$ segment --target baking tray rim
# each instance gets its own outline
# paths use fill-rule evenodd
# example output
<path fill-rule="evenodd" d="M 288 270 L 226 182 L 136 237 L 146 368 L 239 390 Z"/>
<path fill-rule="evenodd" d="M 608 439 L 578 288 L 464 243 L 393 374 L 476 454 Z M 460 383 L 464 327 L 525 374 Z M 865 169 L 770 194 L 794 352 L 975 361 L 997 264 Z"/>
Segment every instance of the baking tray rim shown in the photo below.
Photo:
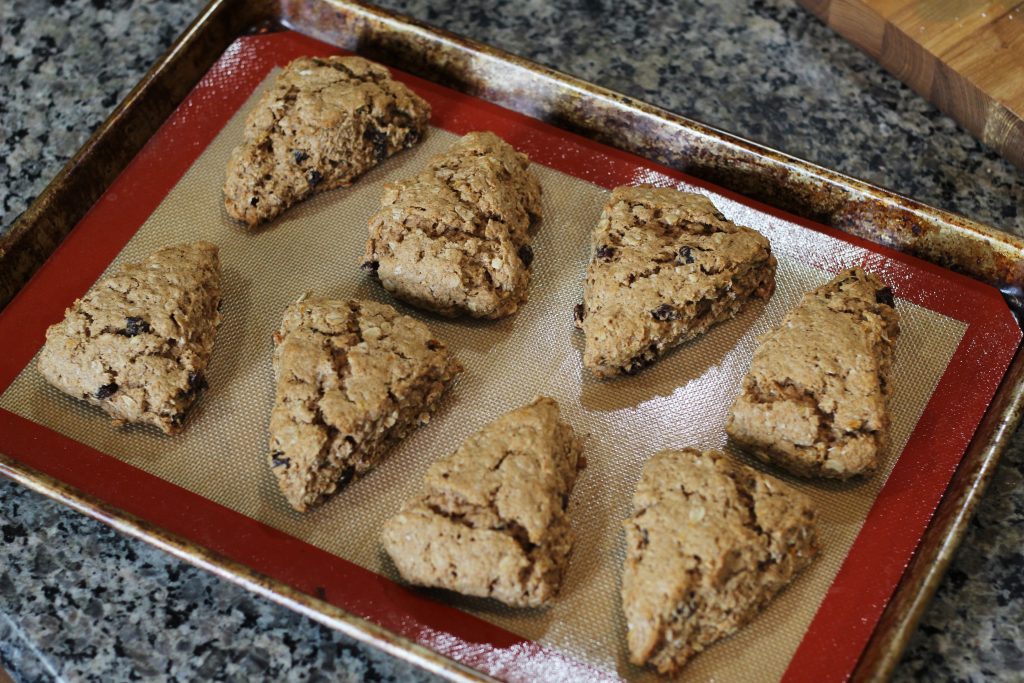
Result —
<path fill-rule="evenodd" d="M 277 21 L 305 34 L 296 6 L 327 8 L 343 16 L 356 38 L 363 39 L 366 21 L 397 39 L 412 37 L 439 50 L 482 55 L 526 70 L 565 89 L 608 99 L 617 109 L 637 111 L 647 118 L 661 119 L 669 130 L 688 125 L 697 135 L 718 140 L 721 144 L 747 150 L 751 157 L 774 160 L 831 183 L 845 183 L 853 193 L 868 191 L 881 201 L 901 203 L 912 213 L 926 212 L 963 240 L 989 247 L 995 238 L 1013 258 L 1002 274 L 1024 273 L 1024 244 L 1015 237 L 741 139 L 486 46 L 361 3 L 338 0 L 317 0 L 247 3 L 242 0 L 212 0 L 18 220 L 13 231 L 0 240 L 0 264 L 6 264 L 25 236 L 58 226 L 43 260 L 59 243 L 62 217 L 56 209 L 68 193 L 75 175 L 108 148 L 122 146 L 122 154 L 114 156 L 119 172 L 138 151 L 116 141 L 137 107 L 145 108 L 147 98 L 175 91 L 181 95 L 165 102 L 168 116 L 199 79 L 169 87 L 180 69 L 186 71 L 184 81 L 206 72 L 230 41 L 256 28 L 263 31 Z M 852 680 L 885 680 L 892 672 L 956 550 L 999 460 L 1019 424 L 1024 406 L 1024 354 L 1018 349 L 958 468 L 853 673 Z M 490 681 L 494 679 L 332 605 L 145 522 L 38 471 L 0 454 L 0 474 L 56 501 L 348 635 L 452 680 Z M 994 277 L 992 272 L 968 272 L 977 279 L 1016 288 L 1020 284 L 1012 277 Z M 98 197 L 113 181 L 117 173 L 103 175 L 94 188 Z M 907 251 L 932 262 L 927 253 L 905 247 Z M 205 43 L 205 49 L 196 62 L 197 44 Z M 889 247 L 894 243 L 860 234 Z M 713 177 L 710 181 L 733 188 Z M 154 131 L 166 116 L 153 123 Z M 73 219 L 63 233 L 78 223 Z M 702 178 L 692 169 L 680 169 Z"/>

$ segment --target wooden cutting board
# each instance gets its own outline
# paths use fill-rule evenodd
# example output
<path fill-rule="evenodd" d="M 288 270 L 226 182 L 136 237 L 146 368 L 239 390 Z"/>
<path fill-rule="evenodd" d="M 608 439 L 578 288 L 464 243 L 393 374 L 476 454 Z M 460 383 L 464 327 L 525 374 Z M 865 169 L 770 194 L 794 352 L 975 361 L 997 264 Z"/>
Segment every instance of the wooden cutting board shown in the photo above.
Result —
<path fill-rule="evenodd" d="M 974 135 L 1009 159 L 1020 168 L 1024 168 L 1024 0 L 798 0 L 806 7 L 839 33 L 873 57 L 891 72 L 964 126 Z"/>

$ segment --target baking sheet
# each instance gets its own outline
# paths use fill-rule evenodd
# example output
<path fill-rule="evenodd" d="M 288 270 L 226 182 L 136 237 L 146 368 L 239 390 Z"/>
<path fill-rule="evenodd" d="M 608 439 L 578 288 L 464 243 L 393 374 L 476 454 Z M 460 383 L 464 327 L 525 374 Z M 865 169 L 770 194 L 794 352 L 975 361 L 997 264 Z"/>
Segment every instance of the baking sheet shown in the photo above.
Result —
<path fill-rule="evenodd" d="M 489 420 L 543 392 L 558 399 L 568 420 L 586 437 L 588 465 L 575 490 L 571 510 L 578 539 L 561 600 L 551 609 L 518 611 L 438 592 L 433 595 L 525 637 L 568 652 L 602 670 L 638 679 L 650 676 L 626 663 L 617 585 L 623 550 L 620 529 L 643 460 L 661 447 L 724 446 L 724 418 L 755 347 L 755 336 L 771 328 L 805 291 L 829 279 L 829 272 L 865 260 L 864 250 L 719 196 L 712 199 L 729 218 L 767 233 L 780 260 L 777 292 L 768 304 L 753 307 L 635 377 L 609 382 L 596 382 L 580 370 L 581 339 L 572 324 L 572 307 L 581 297 L 590 234 L 608 190 L 550 168 L 535 166 L 544 188 L 544 219 L 535 246 L 535 270 L 528 304 L 513 318 L 493 323 L 445 321 L 398 306 L 428 323 L 467 367 L 431 424 L 413 434 L 375 471 L 314 512 L 300 516 L 285 505 L 265 464 L 266 423 L 273 397 L 269 339 L 286 305 L 308 290 L 320 295 L 366 297 L 395 302 L 360 268 L 367 219 L 376 208 L 384 182 L 413 174 L 457 136 L 435 127 L 422 145 L 389 160 L 354 185 L 313 198 L 259 233 L 244 232 L 224 215 L 219 194 L 228 153 L 241 137 L 242 112 L 227 125 L 124 248 L 116 262 L 137 260 L 166 243 L 206 238 L 221 245 L 225 279 L 224 318 L 209 375 L 210 387 L 184 435 L 170 439 L 147 428 L 113 429 L 103 414 L 48 387 L 30 367 L 0 396 L 0 406 L 380 574 L 397 579 L 377 540 L 381 523 L 418 489 L 427 466 Z M 777 679 L 782 675 L 894 462 L 966 329 L 963 323 L 902 300 L 897 303 L 904 321 L 895 364 L 893 443 L 882 470 L 866 482 L 850 484 L 792 482 L 814 498 L 822 512 L 823 557 L 747 629 L 695 659 L 685 672 L 692 679 Z M 677 185 L 675 179 L 648 169 L 634 180 Z"/>

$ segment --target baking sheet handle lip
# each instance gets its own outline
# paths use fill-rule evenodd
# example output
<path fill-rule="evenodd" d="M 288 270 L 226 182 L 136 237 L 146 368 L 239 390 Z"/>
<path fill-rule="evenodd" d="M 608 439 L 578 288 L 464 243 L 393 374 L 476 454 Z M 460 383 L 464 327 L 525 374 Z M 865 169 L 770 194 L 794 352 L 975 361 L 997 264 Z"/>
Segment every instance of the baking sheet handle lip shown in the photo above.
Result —
<path fill-rule="evenodd" d="M 501 683 L 496 679 L 480 672 L 316 597 L 297 590 L 280 581 L 264 575 L 195 543 L 159 528 L 154 528 L 143 520 L 17 461 L 0 452 L 0 475 L 12 481 L 110 527 L 121 534 L 144 542 L 179 559 L 316 621 L 345 635 L 451 681 L 459 683 Z"/>
<path fill-rule="evenodd" d="M 1024 413 L 1024 341 L 1018 345 L 1013 359 L 940 502 L 902 578 L 885 609 L 850 679 L 854 683 L 887 680 L 891 678 L 908 644 L 958 550 L 1002 456 L 1021 424 Z"/>

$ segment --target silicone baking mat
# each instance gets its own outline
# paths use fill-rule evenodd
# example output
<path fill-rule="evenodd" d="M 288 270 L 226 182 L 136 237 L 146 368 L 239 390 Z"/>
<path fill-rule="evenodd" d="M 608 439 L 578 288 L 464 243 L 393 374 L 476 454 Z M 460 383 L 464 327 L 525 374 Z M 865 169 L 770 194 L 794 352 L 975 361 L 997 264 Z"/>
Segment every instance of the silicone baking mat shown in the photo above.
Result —
<path fill-rule="evenodd" d="M 852 483 L 790 481 L 814 499 L 821 513 L 822 556 L 747 628 L 695 658 L 681 677 L 694 680 L 841 680 L 850 673 L 1020 340 L 1019 329 L 996 290 L 913 259 L 790 217 L 647 162 L 418 79 L 395 73 L 433 104 L 432 128 L 422 144 L 387 161 L 352 186 L 319 195 L 258 232 L 245 232 L 224 214 L 220 192 L 227 155 L 241 137 L 244 114 L 280 66 L 298 55 L 336 53 L 333 48 L 289 32 L 239 39 L 210 72 L 0 318 L 5 353 L 0 363 L 0 447 L 6 454 L 154 523 L 492 675 L 512 680 L 648 679 L 654 675 L 628 664 L 618 592 L 624 545 L 620 529 L 644 460 L 662 447 L 726 447 L 724 420 L 761 333 L 771 329 L 804 293 L 849 265 L 864 265 L 894 287 L 903 321 L 895 358 L 893 442 L 879 473 Z M 270 337 L 286 305 L 305 293 L 392 301 L 360 265 L 368 220 L 387 181 L 412 175 L 460 135 L 476 129 L 493 130 L 533 159 L 545 193 L 529 302 L 514 317 L 498 322 L 447 321 L 398 305 L 399 309 L 425 321 L 467 367 L 431 423 L 402 442 L 379 468 L 309 514 L 301 515 L 286 506 L 265 464 L 266 425 L 273 398 Z M 479 427 L 539 394 L 556 397 L 567 420 L 584 435 L 588 466 L 578 482 L 570 509 L 577 540 L 561 597 L 548 609 L 514 610 L 491 602 L 403 587 L 378 542 L 381 524 L 419 489 L 425 469 Z M 779 258 L 778 288 L 769 303 L 756 305 L 634 377 L 600 383 L 583 372 L 571 311 L 581 296 L 590 236 L 610 187 L 642 181 L 707 193 L 728 218 L 764 232 Z M 108 268 L 141 258 L 164 244 L 197 239 L 219 243 L 224 270 L 224 315 L 209 375 L 210 386 L 183 435 L 169 438 L 147 427 L 114 428 L 101 412 L 54 390 L 41 380 L 32 362 L 48 326 Z"/>

